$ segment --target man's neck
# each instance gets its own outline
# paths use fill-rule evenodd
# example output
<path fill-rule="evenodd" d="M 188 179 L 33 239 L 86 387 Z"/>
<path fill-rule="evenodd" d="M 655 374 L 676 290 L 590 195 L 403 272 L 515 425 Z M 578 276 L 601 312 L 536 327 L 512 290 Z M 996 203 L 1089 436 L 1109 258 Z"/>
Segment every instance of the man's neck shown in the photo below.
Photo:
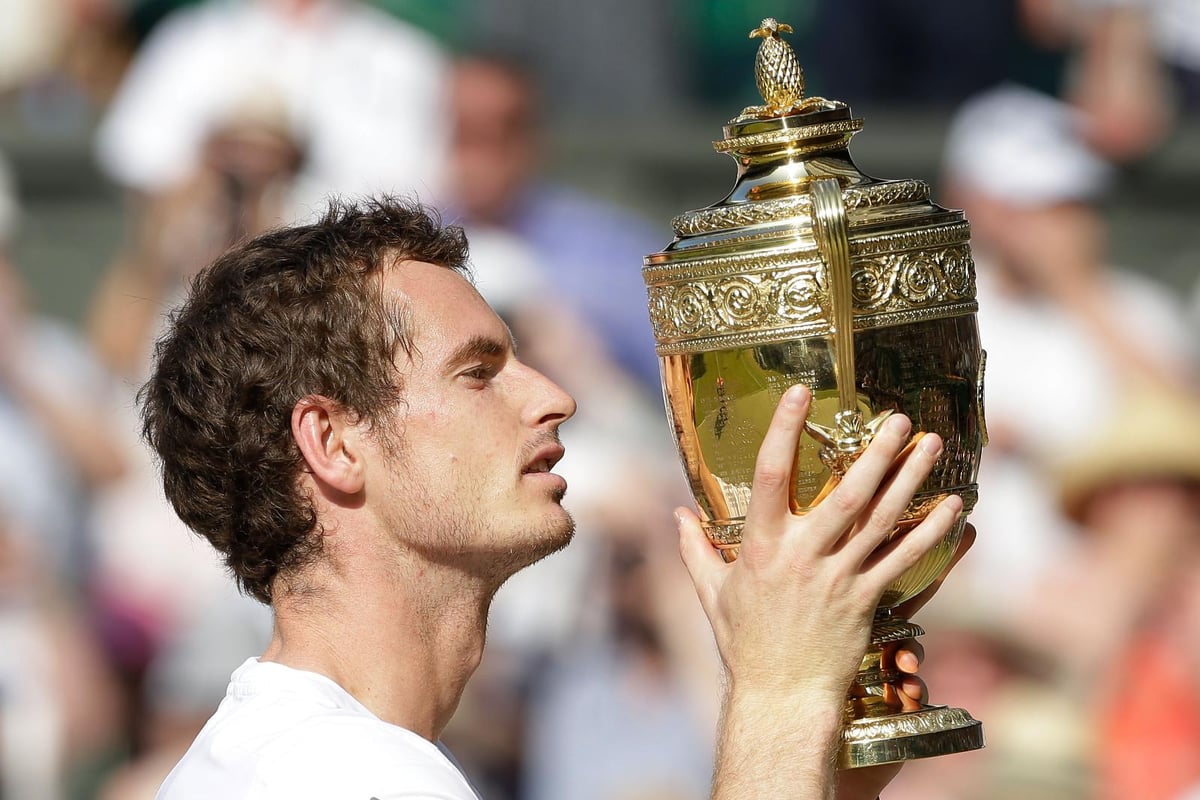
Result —
<path fill-rule="evenodd" d="M 447 574 L 445 567 L 425 563 L 383 567 L 378 560 L 334 569 L 315 568 L 314 582 L 302 591 L 284 591 L 275 603 L 275 632 L 262 660 L 315 672 L 331 678 L 377 716 L 436 742 L 456 709 L 464 687 L 479 662 L 484 644 L 487 611 L 493 591 L 482 586 L 465 586 L 462 574 Z"/>

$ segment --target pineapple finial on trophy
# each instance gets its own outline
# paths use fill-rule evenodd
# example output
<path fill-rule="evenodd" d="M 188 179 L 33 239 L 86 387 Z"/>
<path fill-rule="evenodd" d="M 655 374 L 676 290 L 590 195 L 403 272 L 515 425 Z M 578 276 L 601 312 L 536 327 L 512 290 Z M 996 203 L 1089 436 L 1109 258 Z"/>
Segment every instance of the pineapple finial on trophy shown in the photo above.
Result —
<path fill-rule="evenodd" d="M 749 33 L 749 38 L 762 38 L 755 62 L 756 83 L 766 105 L 747 107 L 742 116 L 775 117 L 821 105 L 831 105 L 830 101 L 820 97 L 804 98 L 805 83 L 803 70 L 793 49 L 779 34 L 794 32 L 790 25 L 769 17 L 762 20 L 760 26 Z"/>

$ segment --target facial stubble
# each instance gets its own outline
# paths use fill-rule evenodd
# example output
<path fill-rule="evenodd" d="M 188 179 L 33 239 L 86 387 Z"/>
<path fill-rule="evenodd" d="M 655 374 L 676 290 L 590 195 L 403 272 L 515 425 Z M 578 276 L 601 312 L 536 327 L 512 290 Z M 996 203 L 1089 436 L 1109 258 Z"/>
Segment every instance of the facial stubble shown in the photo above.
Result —
<path fill-rule="evenodd" d="M 459 496 L 449 500 L 435 497 L 430 489 L 437 482 L 413 477 L 402 453 L 394 461 L 393 497 L 408 499 L 394 505 L 394 519 L 386 520 L 401 546 L 414 551 L 432 563 L 448 567 L 478 579 L 496 589 L 517 572 L 566 547 L 574 537 L 575 520 L 561 504 L 566 492 L 565 487 L 552 489 L 544 501 L 552 504 L 550 513 L 542 511 L 542 503 L 523 520 L 499 520 L 488 517 L 486 504 L 469 502 L 463 499 L 484 496 L 478 478 L 461 488 Z"/>

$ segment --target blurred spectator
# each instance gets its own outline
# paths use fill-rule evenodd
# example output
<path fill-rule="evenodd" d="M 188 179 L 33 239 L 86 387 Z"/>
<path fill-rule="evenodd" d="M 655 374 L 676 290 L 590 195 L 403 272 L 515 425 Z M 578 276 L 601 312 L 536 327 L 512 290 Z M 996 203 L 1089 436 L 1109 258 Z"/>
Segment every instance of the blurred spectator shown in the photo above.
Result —
<path fill-rule="evenodd" d="M 1153 31 L 1159 54 L 1172 73 L 1180 104 L 1183 108 L 1193 111 L 1200 109 L 1200 7 L 1192 0 L 1156 0 L 1150 4 Z"/>
<path fill-rule="evenodd" d="M 4 698 L 0 706 L 0 797 L 20 797 L 35 800 L 52 800 L 60 795 L 63 781 L 62 708 L 51 681 L 46 678 L 52 673 L 53 653 L 37 614 L 31 584 L 45 580 L 45 573 L 37 558 L 37 543 L 32 533 L 20 530 L 0 509 L 0 697 Z"/>
<path fill-rule="evenodd" d="M 1055 564 L 1017 622 L 1019 631 L 1055 661 L 1079 705 L 1078 713 L 1087 715 L 1098 735 L 1096 763 L 1102 799 L 1175 800 L 1200 780 L 1200 650 L 1194 633 L 1200 629 L 1200 397 L 1152 384 L 1136 386 L 1123 394 L 1123 401 L 1091 445 L 1058 459 L 1056 474 L 1062 507 L 1079 526 L 1077 556 Z"/>
<path fill-rule="evenodd" d="M 991 443 L 984 455 L 979 481 L 984 486 L 974 519 L 982 532 L 975 557 L 965 567 L 982 602 L 991 607 L 1024 595 L 1039 572 L 1069 547 L 1068 532 L 1033 464 L 1047 453 L 1069 452 L 1091 438 L 1111 413 L 1118 388 L 1137 376 L 1182 385 L 1194 385 L 1198 351 L 1176 299 L 1146 278 L 1112 269 L 1106 259 L 1104 226 L 1094 204 L 1109 179 L 1109 169 L 1080 142 L 1078 117 L 1065 105 L 1033 91 L 1006 85 L 965 104 L 952 126 L 946 151 L 947 200 L 964 208 L 971 222 L 978 279 L 980 336 L 987 351 L 986 408 Z"/>
<path fill-rule="evenodd" d="M 1096 738 L 1091 719 L 1080 709 L 1077 699 L 1061 686 L 1044 679 L 1016 681 L 999 691 L 985 710 L 988 750 L 981 753 L 977 778 L 984 789 L 976 794 L 965 791 L 957 797 L 978 797 L 982 800 L 1096 800 L 1101 778 L 1095 771 Z"/>
<path fill-rule="evenodd" d="M 443 105 L 446 63 L 438 45 L 425 34 L 355 0 L 211 0 L 203 5 L 178 11 L 158 26 L 139 52 L 97 135 L 101 166 L 119 183 L 141 193 L 158 194 L 178 184 L 198 169 L 206 140 L 234 108 L 256 104 L 263 95 L 279 99 L 292 137 L 304 143 L 306 157 L 291 198 L 288 219 L 312 212 L 329 193 L 419 192 L 426 197 L 435 195 L 440 185 L 447 132 Z"/>
<path fill-rule="evenodd" d="M 1200 109 L 1200 5 L 1191 0 L 1064 0 L 1060 2 L 1020 0 L 1027 33 L 1041 46 L 1062 51 L 1071 61 L 1061 86 L 1053 87 L 1082 114 L 1082 134 L 1092 148 L 1106 158 L 1121 164 L 1145 157 L 1166 137 L 1176 112 Z"/>
<path fill-rule="evenodd" d="M 37 530 L 19 523 L 0 506 L 0 797 L 24 800 L 59 800 L 81 773 L 120 747 L 119 728 L 124 710 L 114 680 L 77 604 L 46 560 Z"/>
<path fill-rule="evenodd" d="M 1060 35 L 1077 40 L 1080 46 L 1080 56 L 1070 95 L 1073 102 L 1094 120 L 1089 139 L 1105 154 L 1119 160 L 1145 154 L 1162 134 L 1175 106 L 1191 110 L 1200 107 L 1200 6 L 1191 0 L 1072 0 L 1066 3 L 1040 4 L 1028 0 L 1027 4 L 1040 10 L 1045 26 L 1059 29 Z"/>
<path fill-rule="evenodd" d="M 134 13 L 127 0 L 6 0 L 0 6 L 0 97 L 11 92 L 19 96 L 22 121 L 41 134 L 57 136 L 77 134 L 89 128 L 94 110 L 108 102 L 129 62 L 133 45 L 128 36 L 127 15 Z"/>
<path fill-rule="evenodd" d="M 1129 3 L 1122 0 L 1083 0 L 1077 4 L 1077 35 L 1080 39 L 1078 62 L 1065 96 L 1084 116 L 1083 134 L 1089 144 L 1103 156 L 1116 162 L 1126 162 L 1145 156 L 1164 138 L 1170 126 L 1172 111 L 1164 69 L 1154 35 L 1154 11 L 1161 3 Z"/>
<path fill-rule="evenodd" d="M 479 228 L 499 228 L 513 233 L 529 247 L 543 269 L 545 283 L 569 306 L 581 312 L 586 325 L 595 330 L 616 362 L 647 385 L 658 387 L 659 377 L 640 269 L 644 255 L 661 249 L 666 237 L 624 210 L 537 179 L 538 155 L 544 144 L 539 135 L 537 101 L 533 79 L 517 61 L 498 55 L 477 54 L 463 58 L 455 69 L 453 100 L 455 126 L 451 156 L 450 218 L 466 227 L 469 235 Z"/>
<path fill-rule="evenodd" d="M 6 443 L 8 456 L 0 462 L 0 505 L 40 537 L 36 547 L 54 574 L 78 590 L 90 565 L 90 538 L 87 525 L 87 503 L 92 492 L 122 476 L 125 461 L 113 433 L 112 394 L 106 376 L 82 341 L 64 324 L 37 314 L 30 306 L 23 282 L 9 255 L 17 223 L 18 208 L 14 188 L 4 161 L 0 161 L 0 439 Z"/>
<path fill-rule="evenodd" d="M 291 135 L 281 98 L 263 93 L 252 103 L 228 109 L 228 115 L 211 121 L 211 129 L 199 145 L 198 161 L 187 175 L 147 200 L 137 218 L 131 244 L 117 259 L 100 285 L 89 322 L 91 339 L 107 364 L 117 375 L 139 386 L 148 366 L 151 347 L 166 311 L 173 307 L 192 276 L 240 238 L 256 235 L 284 221 L 288 199 L 303 157 L 302 145 Z"/>

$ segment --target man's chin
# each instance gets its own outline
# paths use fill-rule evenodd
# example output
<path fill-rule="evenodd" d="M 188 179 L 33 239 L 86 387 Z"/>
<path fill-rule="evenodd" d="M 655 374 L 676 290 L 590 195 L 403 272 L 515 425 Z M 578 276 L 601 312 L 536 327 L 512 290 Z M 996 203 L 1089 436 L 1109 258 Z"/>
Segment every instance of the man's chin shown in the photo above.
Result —
<path fill-rule="evenodd" d="M 563 549 L 573 540 L 576 528 L 574 519 L 566 509 L 559 506 L 558 510 L 560 518 L 550 523 L 536 539 L 542 547 L 535 547 L 536 557 L 529 563 L 535 563 L 546 557 Z"/>
<path fill-rule="evenodd" d="M 502 580 L 506 580 L 513 574 L 563 549 L 572 541 L 575 531 L 575 522 L 569 512 L 558 506 L 556 518 L 546 520 L 544 525 L 539 529 L 531 532 L 523 544 L 514 546 L 503 556 L 498 557 L 497 565 L 504 574 Z"/>

